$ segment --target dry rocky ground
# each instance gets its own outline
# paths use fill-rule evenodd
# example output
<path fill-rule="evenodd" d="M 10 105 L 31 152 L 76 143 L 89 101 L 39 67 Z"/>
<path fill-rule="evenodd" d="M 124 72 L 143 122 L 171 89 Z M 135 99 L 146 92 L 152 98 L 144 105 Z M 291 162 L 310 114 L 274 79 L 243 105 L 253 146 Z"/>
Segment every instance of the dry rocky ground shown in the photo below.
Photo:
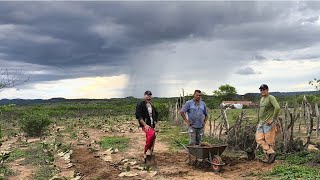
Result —
<path fill-rule="evenodd" d="M 263 163 L 257 160 L 253 161 L 248 161 L 243 157 L 238 157 L 222 156 L 223 161 L 227 164 L 223 168 L 222 172 L 218 174 L 213 173 L 209 164 L 201 163 L 196 166 L 188 165 L 187 160 L 188 154 L 183 150 L 177 150 L 175 151 L 169 150 L 169 143 L 162 141 L 158 138 L 156 142 L 155 149 L 156 164 L 146 171 L 142 162 L 145 134 L 137 128 L 135 121 L 129 121 L 112 127 L 103 125 L 100 129 L 77 127 L 72 132 L 76 136 L 72 138 L 67 130 L 66 126 L 55 126 L 51 135 L 44 140 L 37 139 L 26 139 L 22 137 L 14 137 L 3 142 L 1 148 L 1 152 L 12 152 L 16 149 L 21 149 L 31 147 L 42 142 L 50 144 L 54 141 L 60 138 L 61 143 L 67 147 L 64 151 L 55 149 L 54 159 L 53 164 L 49 166 L 56 171 L 53 179 L 148 179 L 258 179 L 258 177 L 250 176 L 250 174 L 271 170 L 277 164 L 281 164 L 280 160 L 271 165 Z M 10 162 L 5 162 L 12 172 L 8 179 L 17 180 L 33 179 L 38 167 L 29 164 L 23 163 L 24 157 L 17 158 Z M 114 148 L 102 149 L 99 143 L 103 137 L 115 137 L 113 136 L 125 137 L 129 138 L 128 146 L 122 150 Z"/>

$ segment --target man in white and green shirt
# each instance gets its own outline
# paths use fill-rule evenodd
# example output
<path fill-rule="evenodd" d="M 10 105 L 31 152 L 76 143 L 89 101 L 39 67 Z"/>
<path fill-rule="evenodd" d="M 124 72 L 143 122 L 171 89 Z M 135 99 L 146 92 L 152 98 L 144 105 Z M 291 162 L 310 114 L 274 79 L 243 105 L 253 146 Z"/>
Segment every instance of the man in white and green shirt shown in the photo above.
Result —
<path fill-rule="evenodd" d="M 275 122 L 278 116 L 280 109 L 280 107 L 275 97 L 269 94 L 269 89 L 267 85 L 263 84 L 259 87 L 262 97 L 260 101 L 259 120 L 259 124 L 257 128 L 256 137 L 256 141 L 262 148 L 266 154 L 268 159 L 267 160 L 268 163 L 272 163 L 275 161 L 276 155 L 274 148 L 275 148 L 276 129 L 276 125 Z"/>

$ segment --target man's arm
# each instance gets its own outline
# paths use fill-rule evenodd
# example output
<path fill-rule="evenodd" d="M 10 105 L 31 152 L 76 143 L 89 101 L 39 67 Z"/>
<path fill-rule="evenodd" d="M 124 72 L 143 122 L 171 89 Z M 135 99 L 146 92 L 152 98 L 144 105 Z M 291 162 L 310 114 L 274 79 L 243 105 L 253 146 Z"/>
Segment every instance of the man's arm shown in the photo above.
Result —
<path fill-rule="evenodd" d="M 183 118 L 183 119 L 187 125 L 188 124 L 190 126 L 192 126 L 192 122 L 191 124 L 190 122 L 186 117 L 186 116 L 185 112 L 180 112 L 180 113 Z"/>
<path fill-rule="evenodd" d="M 188 119 L 187 120 L 186 113 L 189 109 L 189 103 L 187 102 L 180 111 L 180 113 L 183 118 L 183 119 L 187 125 L 188 124 L 190 127 L 192 125 Z"/>
<path fill-rule="evenodd" d="M 275 97 L 270 97 L 270 101 L 274 108 L 274 111 L 272 119 L 274 121 L 277 119 L 280 109 L 279 103 L 277 101 Z"/>

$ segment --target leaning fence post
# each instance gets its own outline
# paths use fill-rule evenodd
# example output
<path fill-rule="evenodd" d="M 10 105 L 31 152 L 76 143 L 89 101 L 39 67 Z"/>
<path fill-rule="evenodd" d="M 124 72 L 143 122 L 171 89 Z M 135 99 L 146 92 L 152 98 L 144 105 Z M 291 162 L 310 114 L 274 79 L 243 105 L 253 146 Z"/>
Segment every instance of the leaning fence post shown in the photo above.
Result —
<path fill-rule="evenodd" d="M 211 138 L 212 136 L 212 114 L 210 110 L 209 113 L 210 114 L 209 121 L 210 131 L 209 134 Z"/>
<path fill-rule="evenodd" d="M 316 138 L 318 138 L 319 132 L 319 125 L 320 117 L 318 105 L 316 102 L 315 106 L 316 120 Z"/>
<path fill-rule="evenodd" d="M 214 119 L 213 126 L 213 134 L 214 138 L 215 136 L 216 132 L 215 134 L 216 130 L 216 119 Z"/>
<path fill-rule="evenodd" d="M 176 121 L 178 121 L 178 102 L 176 102 L 175 105 L 175 122 L 177 123 L 181 123 Z"/>
<path fill-rule="evenodd" d="M 313 120 L 311 116 L 311 112 L 312 112 L 311 108 L 312 108 L 310 104 L 307 101 L 305 95 L 304 97 L 304 101 L 306 113 L 307 127 L 307 141 L 305 145 L 306 149 L 310 143 L 311 134 L 313 129 Z"/>
<path fill-rule="evenodd" d="M 285 106 L 285 120 L 284 135 L 284 152 L 287 152 L 288 150 L 288 124 L 290 117 L 290 112 L 288 107 L 288 103 L 286 103 Z"/>

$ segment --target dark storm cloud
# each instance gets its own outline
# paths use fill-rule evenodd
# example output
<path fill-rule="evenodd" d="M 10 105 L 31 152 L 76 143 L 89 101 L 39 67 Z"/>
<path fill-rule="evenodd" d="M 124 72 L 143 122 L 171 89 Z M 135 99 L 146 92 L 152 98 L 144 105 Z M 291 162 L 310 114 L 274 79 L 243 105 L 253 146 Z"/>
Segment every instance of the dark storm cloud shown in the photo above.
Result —
<path fill-rule="evenodd" d="M 211 49 L 213 53 L 206 56 L 204 51 L 193 58 L 201 59 L 206 66 L 214 69 L 201 71 L 204 76 L 212 75 L 217 78 L 221 77 L 221 67 L 245 67 L 252 60 L 264 60 L 275 57 L 266 55 L 263 52 L 276 51 L 291 51 L 312 46 L 318 43 L 320 35 L 318 20 L 320 2 L 315 2 L 159 2 L 0 2 L 0 58 L 2 66 L 9 65 L 11 61 L 23 63 L 22 69 L 33 72 L 33 81 L 46 81 L 91 76 L 105 76 L 127 74 L 133 83 L 139 82 L 143 84 L 145 77 L 145 71 L 147 71 L 154 87 L 158 88 L 161 75 L 175 73 L 179 81 L 192 78 L 191 71 L 194 59 L 180 58 L 182 54 L 187 54 L 191 50 L 187 48 L 178 49 L 179 44 L 193 43 L 190 39 L 197 41 L 211 42 L 207 51 Z M 169 48 L 155 55 L 153 47 L 157 47 L 162 44 Z M 173 67 L 155 63 L 155 59 L 176 65 Z M 250 74 L 250 69 L 246 68 L 238 71 L 243 74 Z M 144 70 L 150 67 L 157 67 L 158 71 Z M 295 59 L 299 57 L 310 57 L 299 53 Z M 179 66 L 184 66 L 183 70 L 176 70 Z M 195 49 L 194 54 L 198 53 L 202 49 Z M 186 63 L 180 63 L 175 59 L 180 59 Z M 222 79 L 228 76 L 225 73 Z"/>
<path fill-rule="evenodd" d="M 208 38 L 215 34 L 213 30 L 230 25 L 238 25 L 248 22 L 259 22 L 271 20 L 276 17 L 271 8 L 270 13 L 266 14 L 255 7 L 257 3 L 251 2 L 246 3 L 236 2 L 231 3 L 217 2 L 196 3 L 192 2 L 186 3 L 180 2 L 176 3 L 172 2 L 165 3 L 153 2 L 122 2 L 118 3 L 110 2 L 99 2 L 95 3 L 83 2 L 76 3 L 72 2 L 63 3 L 61 2 L 19 2 L 9 3 L 1 2 L 0 11 L 2 15 L 0 30 L 5 37 L 1 39 L 3 47 L 2 51 L 9 55 L 12 59 L 37 64 L 59 67 L 78 66 L 103 63 L 110 63 L 120 65 L 128 59 L 126 56 L 132 49 L 139 48 L 164 41 L 172 41 L 185 38 L 191 35 L 195 37 L 204 38 Z M 230 35 L 229 33 L 222 34 L 218 32 L 217 37 L 223 38 Z"/>
<path fill-rule="evenodd" d="M 262 74 L 260 72 L 256 72 L 253 68 L 249 67 L 245 67 L 247 68 L 239 69 L 236 73 L 236 74 L 243 75 L 247 75 L 258 74 Z"/>
<path fill-rule="evenodd" d="M 267 58 L 263 56 L 259 55 L 255 55 L 254 57 L 253 55 L 253 60 L 266 60 Z"/>

